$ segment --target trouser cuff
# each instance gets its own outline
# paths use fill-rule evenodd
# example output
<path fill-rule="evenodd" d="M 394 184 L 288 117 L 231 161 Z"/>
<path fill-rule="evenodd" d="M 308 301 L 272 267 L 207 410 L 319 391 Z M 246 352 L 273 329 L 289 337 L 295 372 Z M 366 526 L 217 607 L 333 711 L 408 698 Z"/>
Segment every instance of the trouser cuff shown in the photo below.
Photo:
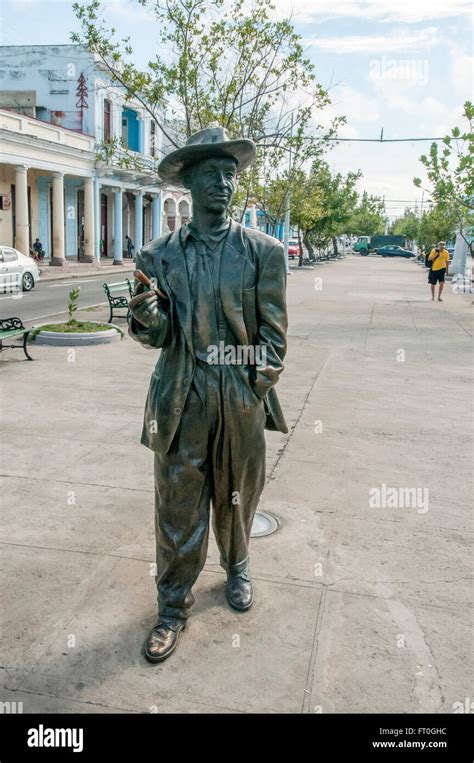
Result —
<path fill-rule="evenodd" d="M 187 620 L 190 613 L 188 608 L 184 608 L 175 607 L 168 605 L 158 605 L 159 617 L 162 618 L 180 620 Z"/>
<path fill-rule="evenodd" d="M 249 571 L 249 557 L 242 561 L 238 563 L 232 565 L 228 565 L 221 556 L 220 561 L 221 565 L 228 575 L 237 575 L 245 571 Z"/>

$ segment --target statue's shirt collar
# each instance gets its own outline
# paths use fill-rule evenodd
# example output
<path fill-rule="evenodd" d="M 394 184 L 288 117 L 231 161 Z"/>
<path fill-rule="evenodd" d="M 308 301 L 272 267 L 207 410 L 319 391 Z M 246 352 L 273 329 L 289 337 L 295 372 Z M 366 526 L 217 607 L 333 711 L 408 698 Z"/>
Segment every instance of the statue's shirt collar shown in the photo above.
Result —
<path fill-rule="evenodd" d="M 228 218 L 223 225 L 218 228 L 208 232 L 199 231 L 193 226 L 192 221 L 183 227 L 182 239 L 184 246 L 190 238 L 205 245 L 207 249 L 212 251 L 216 249 L 228 233 L 230 228 L 231 222 L 230 218 Z"/>

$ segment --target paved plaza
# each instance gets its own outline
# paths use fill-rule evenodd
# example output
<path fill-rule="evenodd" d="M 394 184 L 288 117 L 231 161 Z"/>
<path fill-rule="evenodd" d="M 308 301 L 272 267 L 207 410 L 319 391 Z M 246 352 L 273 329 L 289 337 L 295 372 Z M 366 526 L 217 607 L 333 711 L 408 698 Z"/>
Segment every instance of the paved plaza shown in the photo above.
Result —
<path fill-rule="evenodd" d="M 0 362 L 5 395 L 2 407 L 2 556 L 7 622 L 2 644 L 2 701 L 23 702 L 23 712 L 130 712 L 449 713 L 471 696 L 469 660 L 471 624 L 470 485 L 472 462 L 472 295 L 456 295 L 447 284 L 444 303 L 431 303 L 424 269 L 410 260 L 351 257 L 292 272 L 288 285 L 290 323 L 288 360 L 278 388 L 290 434 L 267 433 L 267 482 L 260 507 L 280 521 L 277 533 L 251 541 L 251 559 L 257 599 L 249 613 L 238 614 L 227 606 L 216 544 L 212 538 L 205 568 L 194 589 L 197 604 L 176 653 L 159 667 L 145 663 L 140 647 L 155 618 L 152 453 L 138 443 L 148 382 L 157 356 L 126 338 L 118 344 L 80 349 L 31 347 L 35 363 L 27 363 L 20 352 L 5 351 Z M 107 317 L 103 308 L 77 316 Z"/>

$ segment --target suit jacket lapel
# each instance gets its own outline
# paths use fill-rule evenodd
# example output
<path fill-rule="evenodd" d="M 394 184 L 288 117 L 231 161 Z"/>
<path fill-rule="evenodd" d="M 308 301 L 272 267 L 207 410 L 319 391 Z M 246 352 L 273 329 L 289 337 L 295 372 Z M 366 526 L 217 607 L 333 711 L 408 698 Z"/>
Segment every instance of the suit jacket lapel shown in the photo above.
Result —
<path fill-rule="evenodd" d="M 184 243 L 182 240 L 182 229 L 180 228 L 170 238 L 162 256 L 162 269 L 163 275 L 170 292 L 170 296 L 172 295 L 178 319 L 192 355 L 194 356 L 192 336 L 192 323 L 191 300 L 187 269 L 184 248 Z"/>
<path fill-rule="evenodd" d="M 248 344 L 248 339 L 243 315 L 242 296 L 242 282 L 246 258 L 246 253 L 239 225 L 232 219 L 230 230 L 222 252 L 219 287 L 222 307 L 230 328 L 236 339 L 243 344 Z M 174 303 L 178 319 L 191 353 L 194 358 L 194 351 L 192 337 L 192 318 L 191 299 L 182 233 L 182 228 L 171 236 L 161 257 L 161 268 L 166 286 Z"/>

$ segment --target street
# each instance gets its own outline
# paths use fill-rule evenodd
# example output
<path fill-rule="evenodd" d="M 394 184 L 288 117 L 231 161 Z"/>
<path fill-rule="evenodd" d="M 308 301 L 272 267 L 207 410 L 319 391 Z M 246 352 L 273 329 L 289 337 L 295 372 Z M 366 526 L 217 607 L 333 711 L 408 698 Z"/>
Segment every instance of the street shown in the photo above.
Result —
<path fill-rule="evenodd" d="M 55 317 L 67 312 L 68 294 L 71 289 L 80 286 L 79 307 L 84 308 L 104 303 L 106 299 L 102 283 L 121 281 L 127 278 L 132 279 L 133 271 L 133 265 L 131 268 L 123 267 L 115 274 L 106 274 L 81 278 L 52 281 L 42 280 L 29 292 L 22 292 L 18 295 L 0 295 L 0 317 L 5 318 L 14 316 L 19 318 L 25 323 Z"/>
<path fill-rule="evenodd" d="M 24 712 L 77 713 L 261 712 L 266 713 L 452 713 L 470 697 L 470 592 L 472 523 L 470 519 L 472 295 L 454 294 L 448 283 L 442 303 L 431 303 L 425 270 L 410 260 L 352 257 L 296 272 L 288 279 L 289 351 L 278 390 L 290 433 L 267 432 L 267 481 L 260 508 L 278 519 L 278 531 L 251 542 L 251 566 L 256 585 L 256 605 L 244 615 L 228 609 L 224 595 L 225 577 L 212 536 L 205 568 L 194 588 L 196 603 L 178 651 L 160 666 L 147 665 L 141 653 L 142 642 L 155 619 L 153 501 L 153 456 L 139 442 L 148 381 L 158 355 L 125 338 L 116 344 L 75 349 L 31 346 L 34 363 L 24 361 L 20 352 L 5 351 L 0 363 L 9 398 L 3 412 L 2 493 L 11 497 L 3 505 L 1 528 L 6 608 L 9 614 L 2 643 L 3 699 L 23 703 Z M 37 292 L 37 313 L 59 308 L 68 287 L 48 288 L 45 283 Z M 100 296 L 100 279 L 83 286 L 88 302 Z"/>

